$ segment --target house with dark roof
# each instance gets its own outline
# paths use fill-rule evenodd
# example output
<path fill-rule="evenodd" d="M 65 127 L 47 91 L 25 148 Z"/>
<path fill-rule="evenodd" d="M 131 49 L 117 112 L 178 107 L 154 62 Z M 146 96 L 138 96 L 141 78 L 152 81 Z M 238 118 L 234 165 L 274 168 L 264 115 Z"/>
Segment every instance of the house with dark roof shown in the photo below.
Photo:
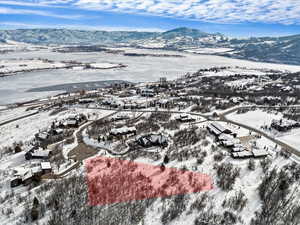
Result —
<path fill-rule="evenodd" d="M 160 134 L 148 134 L 143 136 L 142 136 L 136 139 L 136 142 L 141 146 L 145 148 L 147 148 L 155 146 L 163 147 L 163 148 L 168 146 L 168 142 L 166 137 L 164 135 Z"/>

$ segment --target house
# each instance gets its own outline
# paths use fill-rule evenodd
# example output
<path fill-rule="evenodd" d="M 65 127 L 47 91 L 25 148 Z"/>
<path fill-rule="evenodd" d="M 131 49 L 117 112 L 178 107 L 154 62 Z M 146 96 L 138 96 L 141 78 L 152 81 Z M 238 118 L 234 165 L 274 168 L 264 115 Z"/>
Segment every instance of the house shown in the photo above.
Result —
<path fill-rule="evenodd" d="M 128 114 L 123 114 L 125 113 L 121 114 L 120 113 L 118 114 L 117 115 L 113 116 L 111 120 L 113 121 L 117 121 L 130 119 L 130 118 Z"/>
<path fill-rule="evenodd" d="M 231 154 L 233 158 L 238 159 L 252 158 L 253 157 L 253 153 L 250 151 L 242 151 L 240 152 L 232 152 Z"/>
<path fill-rule="evenodd" d="M 22 184 L 22 180 L 21 176 L 17 176 L 13 177 L 10 181 L 10 186 L 11 188 L 19 186 Z"/>
<path fill-rule="evenodd" d="M 63 133 L 63 129 L 59 128 L 55 129 L 52 129 L 51 132 L 53 136 L 60 135 L 64 134 Z"/>
<path fill-rule="evenodd" d="M 150 147 L 157 146 L 164 147 L 168 146 L 168 142 L 166 137 L 161 134 L 149 134 L 140 137 L 136 139 L 136 142 L 143 147 L 147 148 Z"/>
<path fill-rule="evenodd" d="M 45 150 L 31 150 L 25 153 L 25 158 L 26 160 L 37 159 L 49 159 L 51 155 L 51 151 Z"/>
<path fill-rule="evenodd" d="M 160 77 L 159 80 L 160 85 L 166 85 L 167 83 L 167 78 L 165 77 Z"/>
<path fill-rule="evenodd" d="M 114 136 L 120 136 L 129 135 L 131 134 L 136 135 L 136 133 L 137 131 L 135 127 L 126 127 L 125 125 L 125 127 L 113 129 L 110 132 L 110 134 Z"/>
<path fill-rule="evenodd" d="M 42 174 L 42 169 L 40 165 L 38 165 L 36 166 L 31 168 L 31 171 L 35 178 L 37 178 L 41 176 Z"/>
<path fill-rule="evenodd" d="M 234 133 L 229 129 L 216 122 L 214 122 L 210 123 L 207 127 L 208 131 L 213 134 L 217 137 L 221 135 L 222 134 L 229 134 L 233 136 L 234 137 L 238 136 L 236 135 L 238 134 Z"/>
<path fill-rule="evenodd" d="M 273 120 L 271 124 L 271 127 L 281 132 L 284 132 L 290 130 L 294 128 L 300 127 L 300 123 L 296 121 L 292 120 L 282 119 L 278 120 Z"/>
<path fill-rule="evenodd" d="M 94 99 L 88 98 L 82 98 L 84 99 L 79 99 L 79 104 L 87 104 L 95 102 L 94 101 Z"/>
<path fill-rule="evenodd" d="M 69 115 L 69 116 L 65 122 L 64 121 L 64 126 L 70 128 L 77 128 L 87 120 L 86 116 L 83 114 L 72 114 L 74 115 Z"/>
<path fill-rule="evenodd" d="M 78 128 L 79 126 L 79 122 L 77 120 L 73 119 L 70 119 L 68 120 L 64 123 L 65 127 L 70 128 Z"/>
<path fill-rule="evenodd" d="M 31 170 L 29 170 L 23 175 L 22 179 L 22 183 L 25 187 L 26 186 L 32 183 L 34 179 L 34 175 Z"/>
<path fill-rule="evenodd" d="M 45 132 L 41 132 L 36 135 L 37 140 L 40 141 L 44 141 L 48 140 L 48 139 L 50 136 L 48 132 L 44 131 Z"/>
<path fill-rule="evenodd" d="M 52 167 L 50 163 L 51 162 L 41 162 L 42 175 L 43 174 L 47 174 L 52 172 Z"/>
<path fill-rule="evenodd" d="M 138 104 L 134 103 L 125 103 L 123 107 L 125 109 L 137 109 L 138 108 Z"/>
<path fill-rule="evenodd" d="M 259 158 L 268 156 L 269 154 L 266 150 L 260 149 L 253 149 L 252 152 L 253 152 L 253 156 L 256 158 Z"/>
<path fill-rule="evenodd" d="M 231 151 L 234 152 L 241 152 L 246 150 L 246 147 L 241 144 L 236 144 L 232 147 Z"/>
<path fill-rule="evenodd" d="M 155 94 L 154 90 L 146 88 L 147 89 L 142 89 L 141 92 L 141 96 L 146 97 L 154 97 L 155 95 Z"/>
<path fill-rule="evenodd" d="M 176 116 L 176 120 L 182 123 L 192 122 L 196 121 L 194 120 L 196 119 L 187 114 L 183 114 L 179 115 L 177 118 Z"/>

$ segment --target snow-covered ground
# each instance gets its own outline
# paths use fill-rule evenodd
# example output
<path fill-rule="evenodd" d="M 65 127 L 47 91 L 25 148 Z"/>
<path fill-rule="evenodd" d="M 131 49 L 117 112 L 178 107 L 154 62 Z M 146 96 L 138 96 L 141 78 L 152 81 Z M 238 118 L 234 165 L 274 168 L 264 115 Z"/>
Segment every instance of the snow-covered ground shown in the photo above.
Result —
<path fill-rule="evenodd" d="M 279 140 L 288 144 L 295 148 L 300 150 L 300 129 L 298 128 L 299 129 L 294 129 L 291 131 L 286 133 L 279 137 L 278 138 Z"/>
<path fill-rule="evenodd" d="M 214 209 L 219 213 L 223 213 L 226 209 L 222 207 L 223 200 L 235 195 L 236 191 L 242 190 L 248 198 L 247 206 L 238 214 L 244 219 L 245 224 L 249 224 L 254 215 L 254 212 L 260 209 L 260 203 L 257 189 L 260 183 L 263 173 L 259 163 L 259 159 L 255 160 L 256 168 L 253 172 L 248 169 L 248 160 L 236 160 L 230 157 L 227 150 L 220 148 L 213 153 L 212 147 L 215 143 L 214 138 L 210 135 L 206 135 L 205 140 L 209 143 L 203 146 L 200 142 L 192 146 L 186 146 L 190 150 L 198 148 L 200 152 L 206 151 L 207 155 L 203 163 L 199 165 L 195 156 L 183 161 L 173 160 L 168 163 L 168 167 L 181 168 L 184 166 L 191 171 L 195 171 L 206 174 L 212 177 L 214 184 L 214 189 L 207 192 L 215 206 Z M 25 141 L 31 139 L 35 132 L 50 125 L 53 120 L 58 119 L 64 119 L 75 113 L 83 113 L 90 115 L 90 119 L 95 120 L 108 115 L 113 112 L 106 110 L 88 109 L 75 107 L 65 111 L 61 112 L 54 116 L 49 116 L 49 112 L 43 112 L 29 118 L 3 126 L 0 130 L 0 142 L 1 146 L 6 146 L 16 141 Z M 216 172 L 214 168 L 215 161 L 214 156 L 220 151 L 225 153 L 224 162 L 229 162 L 242 169 L 240 175 L 236 180 L 233 190 L 225 191 L 218 187 Z M 258 128 L 266 122 L 270 121 L 269 115 L 273 119 L 275 115 L 260 110 L 244 114 L 232 114 L 234 118 L 243 122 L 248 118 L 253 125 Z M 0 159 L 0 171 L 8 171 L 14 169 L 21 171 L 26 168 L 24 156 L 24 152 L 23 152 Z M 166 209 L 160 198 L 158 198 L 155 203 L 147 209 L 144 220 L 144 224 L 160 225 L 162 214 Z M 275 144 L 264 138 L 256 139 L 255 140 L 259 148 L 267 147 L 271 155 L 272 163 L 272 167 L 281 168 L 292 160 L 285 159 L 274 154 L 277 150 Z M 198 213 L 188 214 L 186 210 L 170 224 L 188 224 L 193 225 Z M 0 175 L 0 196 L 6 196 L 10 191 L 8 174 Z M 0 213 L 0 220 L 7 224 L 14 225 L 21 214 L 22 207 L 19 207 L 10 218 Z M 249 131 L 238 126 L 220 122 L 223 126 L 227 126 L 235 132 L 238 133 L 238 137 L 249 136 Z M 145 157 L 138 157 L 135 161 L 155 165 L 160 165 L 163 159 L 155 161 L 153 159 Z M 75 143 L 63 146 L 63 154 L 66 159 L 69 151 L 77 145 L 77 139 Z M 191 199 L 187 203 L 187 210 L 195 199 L 199 198 L 203 192 L 186 195 Z M 102 146 L 97 143 L 84 134 L 84 141 L 93 146 L 102 147 L 111 147 L 106 145 Z M 59 171 L 61 172 L 73 165 L 71 161 L 66 160 L 65 164 L 61 166 Z M 197 127 L 204 129 L 208 122 L 198 123 Z M 26 192 L 23 187 L 13 189 L 17 193 Z M 13 114 L 22 113 L 22 109 L 8 111 Z M 161 152 L 163 156 L 168 149 L 161 149 L 156 149 Z M 174 131 L 165 130 L 166 134 L 172 136 Z M 11 207 L 10 203 L 7 200 L 4 204 L 5 207 Z M 188 124 L 182 124 L 181 129 L 188 127 Z M 79 169 L 76 173 L 83 174 L 83 169 Z M 42 193 L 41 200 L 47 193 Z M 16 128 L 16 124 L 20 125 L 19 129 Z M 197 121 L 203 121 L 200 117 Z M 12 202 L 16 201 L 12 197 Z M 100 154 L 104 154 L 101 150 Z M 34 189 L 31 193 L 35 193 Z M 172 115 L 173 118 L 177 115 Z M 134 114 L 128 113 L 132 116 Z M 48 219 L 44 217 L 43 220 Z"/>
<path fill-rule="evenodd" d="M 227 118 L 234 121 L 244 124 L 257 129 L 261 129 L 261 126 L 269 126 L 274 119 L 277 120 L 282 118 L 284 116 L 280 113 L 272 113 L 258 109 L 259 110 L 251 111 L 247 111 L 249 112 L 239 114 L 235 112 L 231 114 L 227 115 Z"/>
<path fill-rule="evenodd" d="M 4 43 L 0 43 L 0 51 L 32 51 L 37 50 L 41 47 L 40 46 L 28 44 L 29 43 L 15 42 L 17 41 L 6 40 L 6 42 Z M 45 48 L 44 46 L 43 48 Z"/>
<path fill-rule="evenodd" d="M 233 67 L 237 66 L 250 68 L 269 69 L 286 70 L 294 72 L 300 70 L 300 66 L 285 65 L 265 63 L 261 63 L 210 55 L 201 55 L 171 51 L 136 49 L 125 48 L 126 51 L 147 54 L 164 54 L 181 55 L 185 56 L 184 58 L 172 57 L 151 57 L 153 56 L 141 57 L 125 56 L 121 54 L 113 54 L 101 52 L 97 53 L 71 53 L 73 54 L 53 52 L 48 49 L 30 52 L 18 52 L 18 58 L 26 60 L 39 57 L 57 62 L 67 60 L 72 60 L 85 63 L 101 63 L 109 61 L 114 64 L 123 64 L 128 66 L 125 68 L 100 71 L 96 69 L 86 70 L 76 69 L 78 70 L 68 70 L 64 69 L 58 70 L 51 70 L 46 72 L 40 71 L 31 72 L 19 74 L 15 76 L 0 78 L 0 104 L 15 102 L 21 100 L 23 101 L 38 97 L 44 97 L 50 93 L 44 92 L 27 93 L 26 90 L 33 88 L 69 83 L 74 83 L 94 81 L 113 80 L 126 80 L 134 82 L 158 81 L 160 77 L 166 77 L 170 80 L 183 76 L 188 72 L 195 72 L 202 68 L 208 68 L 216 66 L 228 66 Z M 0 56 L 0 60 L 10 60 L 16 57 L 14 53 L 8 53 Z M 243 73 L 244 69 L 234 69 L 234 71 L 227 71 L 219 76 L 233 74 L 237 72 Z M 250 74 L 264 74 L 264 72 L 253 70 L 254 71 L 245 70 L 245 75 Z M 215 75 L 212 73 L 206 75 Z"/>
<path fill-rule="evenodd" d="M 33 113 L 37 111 L 33 110 L 26 111 L 27 107 L 18 107 L 18 108 L 3 110 L 4 111 L 0 111 L 0 123 L 4 123 L 3 122 L 15 119 L 19 117 L 25 116 Z"/>
<path fill-rule="evenodd" d="M 274 137 L 283 142 L 291 146 L 300 151 L 300 130 L 299 128 L 290 130 L 291 131 L 284 132 L 280 132 L 275 130 L 263 129 L 264 126 L 270 127 L 271 124 L 273 120 L 279 120 L 283 118 L 282 114 L 278 112 L 277 113 L 273 112 L 269 112 L 260 109 L 253 111 L 249 111 L 245 113 L 239 114 L 235 112 L 231 114 L 227 115 L 227 118 L 234 121 L 241 123 L 260 130 L 267 133 L 273 137 Z"/>
<path fill-rule="evenodd" d="M 0 60 L 0 73 L 12 73 L 24 71 L 36 70 L 45 69 L 62 68 L 66 66 L 66 64 L 58 62 L 49 62 L 44 60 L 38 59 L 11 59 L 7 60 Z"/>
<path fill-rule="evenodd" d="M 193 53 L 202 54 L 206 54 L 223 53 L 228 52 L 233 50 L 234 49 L 226 48 L 198 48 L 194 49 L 188 49 L 184 51 L 186 52 Z"/>
<path fill-rule="evenodd" d="M 104 63 L 104 62 L 102 63 L 93 63 L 89 65 L 93 68 L 100 69 L 109 69 L 119 67 L 119 64 L 108 63 Z"/>
<path fill-rule="evenodd" d="M 16 121 L 0 127 L 0 147 L 10 146 L 15 142 L 16 142 L 23 141 L 21 142 L 29 141 L 33 138 L 35 133 L 44 128 L 51 125 L 52 118 L 49 116 L 49 112 L 43 112 L 28 118 L 23 119 L 19 121 Z"/>

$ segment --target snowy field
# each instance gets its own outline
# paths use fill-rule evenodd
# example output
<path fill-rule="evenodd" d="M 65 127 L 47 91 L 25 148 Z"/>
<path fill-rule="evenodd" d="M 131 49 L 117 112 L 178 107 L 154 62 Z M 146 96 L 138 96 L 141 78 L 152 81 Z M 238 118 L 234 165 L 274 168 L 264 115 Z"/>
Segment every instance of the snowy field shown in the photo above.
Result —
<path fill-rule="evenodd" d="M 36 112 L 34 111 L 26 111 L 27 108 L 25 107 L 19 107 L 21 108 L 9 109 L 1 111 L 0 112 L 0 123 L 17 118 L 23 116 Z"/>
<path fill-rule="evenodd" d="M 38 59 L 10 59 L 8 60 L 0 60 L 0 73 L 14 73 L 23 71 L 47 69 L 62 68 L 66 66 L 66 64 L 58 62 L 49 62 L 44 60 Z"/>
<path fill-rule="evenodd" d="M 97 69 L 110 69 L 115 68 L 119 66 L 119 64 L 107 63 L 104 62 L 100 63 L 94 63 L 90 64 L 91 67 Z"/>
<path fill-rule="evenodd" d="M 20 141 L 24 142 L 29 141 L 33 138 L 35 134 L 42 130 L 51 126 L 52 122 L 56 119 L 61 120 L 59 119 L 67 118 L 69 115 L 79 113 L 89 114 L 91 115 L 90 119 L 97 119 L 110 113 L 110 111 L 105 111 L 89 109 L 79 108 L 77 109 L 71 109 L 67 111 L 62 112 L 54 116 L 50 116 L 48 112 L 43 112 L 21 120 L 10 123 L 6 125 L 0 127 L 0 147 L 11 146 L 15 142 L 20 142 Z M 24 108 L 16 108 L 0 115 L 0 119 L 3 120 L 22 114 L 24 112 Z M 28 111 L 29 114 L 35 111 Z"/>
<path fill-rule="evenodd" d="M 289 131 L 285 132 L 280 132 L 273 130 L 271 131 L 262 129 L 262 126 L 270 126 L 272 120 L 278 120 L 283 118 L 283 115 L 280 113 L 276 113 L 272 112 L 272 113 L 260 110 L 256 110 L 254 111 L 250 111 L 246 113 L 240 114 L 238 114 L 235 112 L 227 116 L 228 119 L 238 122 L 263 131 L 283 142 L 299 150 L 300 152 L 300 129 L 293 129 Z"/>
<path fill-rule="evenodd" d="M 132 49 L 132 51 L 137 52 L 153 54 L 172 54 L 185 56 L 184 58 L 172 57 L 141 57 L 123 56 L 122 54 L 96 53 L 64 53 L 52 52 L 47 49 L 30 52 L 18 52 L 18 58 L 29 59 L 41 57 L 47 59 L 56 61 L 73 60 L 85 63 L 101 63 L 109 61 L 111 63 L 129 65 L 125 68 L 119 68 L 102 71 L 96 69 L 86 70 L 76 69 L 78 70 L 68 70 L 64 69 L 45 71 L 39 71 L 23 73 L 13 76 L 0 78 L 0 104 L 10 103 L 20 101 L 30 100 L 34 98 L 47 96 L 53 94 L 48 92 L 28 93 L 26 92 L 28 89 L 53 85 L 57 85 L 67 83 L 74 83 L 94 81 L 113 80 L 126 80 L 135 82 L 158 81 L 160 77 L 166 77 L 169 79 L 175 79 L 189 72 L 193 73 L 202 68 L 208 68 L 216 66 L 235 66 L 251 68 L 287 70 L 290 71 L 300 71 L 300 66 L 283 65 L 277 64 L 261 63 L 209 55 L 200 55 L 189 53 L 184 53 L 171 51 L 151 50 L 145 50 Z M 0 60 L 8 60 L 16 58 L 14 53 L 0 55 Z M 232 74 L 236 71 L 229 71 L 228 74 Z M 127 47 L 125 51 L 131 51 Z"/>
<path fill-rule="evenodd" d="M 300 129 L 294 129 L 290 132 L 286 132 L 288 133 L 284 135 L 279 137 L 279 140 L 290 145 L 295 148 L 300 150 Z"/>
<path fill-rule="evenodd" d="M 192 53 L 203 54 L 207 54 L 222 53 L 228 52 L 233 50 L 234 49 L 226 48 L 199 48 L 195 49 L 189 49 L 184 51 L 187 52 Z"/>
<path fill-rule="evenodd" d="M 277 120 L 282 118 L 283 116 L 282 114 L 278 113 L 277 114 L 264 111 L 260 109 L 253 111 L 249 111 L 245 113 L 239 114 L 235 112 L 227 116 L 228 119 L 244 124 L 257 129 L 261 129 L 261 126 L 268 126 L 271 124 L 272 120 Z"/>
<path fill-rule="evenodd" d="M 31 51 L 36 50 L 40 48 L 40 46 L 28 44 L 28 43 L 17 42 L 9 40 L 6 40 L 6 43 L 0 43 L 0 51 Z M 45 48 L 44 46 L 43 48 Z"/>

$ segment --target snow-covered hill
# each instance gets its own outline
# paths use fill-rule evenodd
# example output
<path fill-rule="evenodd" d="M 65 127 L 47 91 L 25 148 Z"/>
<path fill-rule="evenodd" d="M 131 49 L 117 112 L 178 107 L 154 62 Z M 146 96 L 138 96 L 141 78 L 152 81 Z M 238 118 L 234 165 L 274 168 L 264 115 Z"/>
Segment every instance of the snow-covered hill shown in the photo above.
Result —
<path fill-rule="evenodd" d="M 73 44 L 80 45 L 92 45 L 129 46 L 144 48 L 164 49 L 173 50 L 184 50 L 194 48 L 229 48 L 233 50 L 229 52 L 207 51 L 211 54 L 221 55 L 235 58 L 248 59 L 256 61 L 272 62 L 290 64 L 300 64 L 300 35 L 289 36 L 277 38 L 272 37 L 248 38 L 239 39 L 233 38 L 229 38 L 219 33 L 211 34 L 196 29 L 192 29 L 183 27 L 164 32 L 110 31 L 87 31 L 77 30 L 55 29 L 40 29 L 6 30 L 0 31 L 0 44 L 5 42 L 5 40 L 10 40 L 34 44 L 56 44 L 60 45 L 65 44 L 69 45 Z M 201 49 L 198 53 L 202 53 Z"/>

